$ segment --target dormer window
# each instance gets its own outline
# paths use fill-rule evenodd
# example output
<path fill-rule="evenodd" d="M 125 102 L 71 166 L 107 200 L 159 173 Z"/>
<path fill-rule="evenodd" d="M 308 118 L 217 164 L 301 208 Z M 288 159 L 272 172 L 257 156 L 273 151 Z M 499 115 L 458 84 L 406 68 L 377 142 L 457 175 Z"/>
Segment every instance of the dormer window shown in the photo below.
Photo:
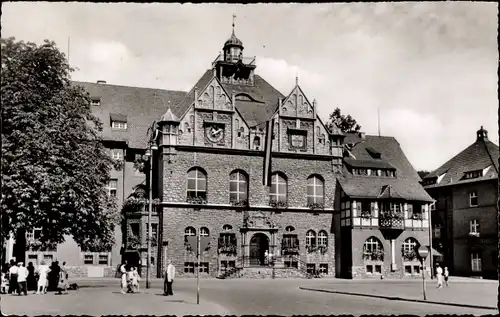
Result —
<path fill-rule="evenodd" d="M 127 128 L 127 124 L 126 122 L 112 121 L 112 127 L 113 129 L 117 129 L 126 130 Z"/>
<path fill-rule="evenodd" d="M 426 186 L 436 184 L 437 180 L 437 177 L 434 177 L 430 178 L 423 180 L 423 186 Z"/>
<path fill-rule="evenodd" d="M 111 124 L 112 129 L 126 130 L 127 128 L 127 118 L 125 115 L 112 113 L 110 114 Z"/>
<path fill-rule="evenodd" d="M 95 97 L 91 99 L 91 106 L 100 106 L 100 99 L 99 97 Z"/>
<path fill-rule="evenodd" d="M 461 178 L 465 180 L 467 179 L 471 179 L 478 178 L 483 176 L 483 170 L 481 169 L 482 170 L 477 170 L 466 172 L 465 171 L 463 178 Z"/>

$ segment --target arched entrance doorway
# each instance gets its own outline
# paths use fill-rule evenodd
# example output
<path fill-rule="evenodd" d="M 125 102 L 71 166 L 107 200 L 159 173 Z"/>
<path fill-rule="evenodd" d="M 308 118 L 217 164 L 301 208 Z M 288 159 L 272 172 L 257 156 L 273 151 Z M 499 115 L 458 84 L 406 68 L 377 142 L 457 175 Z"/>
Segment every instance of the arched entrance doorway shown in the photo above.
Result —
<path fill-rule="evenodd" d="M 257 233 L 253 235 L 250 241 L 250 265 L 265 265 L 265 252 L 269 250 L 269 240 L 266 234 L 261 233 Z"/>

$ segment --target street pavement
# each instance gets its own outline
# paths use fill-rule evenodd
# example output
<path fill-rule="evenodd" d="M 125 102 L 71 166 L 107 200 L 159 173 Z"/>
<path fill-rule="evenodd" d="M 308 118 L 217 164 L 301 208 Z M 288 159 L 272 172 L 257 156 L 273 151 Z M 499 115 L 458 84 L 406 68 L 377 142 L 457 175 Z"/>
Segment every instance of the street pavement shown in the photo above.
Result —
<path fill-rule="evenodd" d="M 28 297 L 7 295 L 2 297 L 1 305 L 4 314 L 28 315 L 30 316 L 43 314 L 58 315 L 77 314 L 98 315 L 110 314 L 117 315 L 207 315 L 211 314 L 220 315 L 275 315 L 352 314 L 358 316 L 364 314 L 410 314 L 423 316 L 429 314 L 471 314 L 476 315 L 497 314 L 497 310 L 470 308 L 365 297 L 302 290 L 298 287 L 350 287 L 354 290 L 377 293 L 393 288 L 399 293 L 406 293 L 421 290 L 421 284 L 414 282 L 388 281 L 350 281 L 331 279 L 231 279 L 227 280 L 207 279 L 200 279 L 200 305 L 196 305 L 196 279 L 176 279 L 173 286 L 175 295 L 171 297 L 161 297 L 163 282 L 157 279 L 152 280 L 150 289 L 142 289 L 140 294 L 119 294 L 119 279 L 104 279 L 100 280 L 81 280 L 75 281 L 82 287 L 77 291 L 70 291 L 69 295 L 58 296 L 50 293 L 44 296 L 28 295 Z M 496 298 L 495 283 L 486 284 L 480 283 L 456 282 L 453 286 L 443 291 L 452 292 L 473 285 L 471 290 L 477 291 L 483 285 L 488 285 L 487 290 L 476 294 L 471 293 L 469 297 L 481 297 Z M 487 306 L 495 306 L 495 302 Z M 140 287 L 144 288 L 143 280 Z"/>

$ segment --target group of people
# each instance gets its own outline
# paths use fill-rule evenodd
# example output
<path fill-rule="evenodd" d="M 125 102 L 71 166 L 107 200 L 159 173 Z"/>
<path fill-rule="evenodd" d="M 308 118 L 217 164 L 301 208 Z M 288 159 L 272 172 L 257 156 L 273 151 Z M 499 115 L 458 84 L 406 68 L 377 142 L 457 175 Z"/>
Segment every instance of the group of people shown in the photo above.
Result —
<path fill-rule="evenodd" d="M 123 294 L 128 293 L 132 293 L 140 291 L 139 282 L 141 279 L 137 267 L 130 266 L 127 261 L 123 261 L 125 262 L 120 266 L 119 271 L 120 271 L 122 292 Z"/>
<path fill-rule="evenodd" d="M 137 267 L 130 266 L 126 260 L 121 264 L 117 273 L 117 277 L 121 277 L 121 292 L 122 294 L 139 292 L 140 288 L 139 283 L 141 279 Z M 164 295 L 169 296 L 173 295 L 172 285 L 175 277 L 175 268 L 169 259 L 165 274 L 164 289 Z"/>
<path fill-rule="evenodd" d="M 444 282 L 446 287 L 448 287 L 449 271 L 447 267 L 444 268 L 444 272 L 443 270 L 440 266 L 438 263 L 436 266 L 437 287 L 438 288 L 442 288 L 443 286 L 443 280 Z"/>
<path fill-rule="evenodd" d="M 68 274 L 65 261 L 60 268 L 58 260 L 49 267 L 44 260 L 36 269 L 31 261 L 29 262 L 27 267 L 25 267 L 23 262 L 18 262 L 17 265 L 13 259 L 9 263 L 7 263 L 3 266 L 1 276 L 1 292 L 4 294 L 8 293 L 9 294 L 27 295 L 29 291 L 35 291 L 35 294 L 45 294 L 49 291 L 58 291 L 59 294 L 67 293 L 68 285 Z"/>

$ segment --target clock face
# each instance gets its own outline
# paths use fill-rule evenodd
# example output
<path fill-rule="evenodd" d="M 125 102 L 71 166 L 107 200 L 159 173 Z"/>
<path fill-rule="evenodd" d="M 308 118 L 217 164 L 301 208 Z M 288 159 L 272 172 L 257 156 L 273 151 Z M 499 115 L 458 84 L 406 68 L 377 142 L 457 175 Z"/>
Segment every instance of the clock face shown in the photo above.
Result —
<path fill-rule="evenodd" d="M 214 143 L 218 143 L 222 141 L 224 137 L 224 128 L 220 126 L 216 125 L 210 125 L 205 128 L 205 132 L 206 136 L 209 141 Z"/>

